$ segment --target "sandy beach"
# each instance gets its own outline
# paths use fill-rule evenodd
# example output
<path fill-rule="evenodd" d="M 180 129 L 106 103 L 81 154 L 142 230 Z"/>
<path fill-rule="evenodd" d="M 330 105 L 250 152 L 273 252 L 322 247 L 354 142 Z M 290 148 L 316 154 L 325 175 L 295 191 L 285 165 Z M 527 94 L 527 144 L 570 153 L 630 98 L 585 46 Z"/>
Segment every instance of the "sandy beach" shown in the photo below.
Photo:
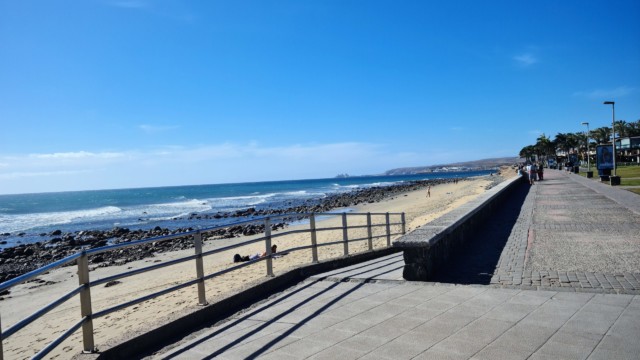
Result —
<path fill-rule="evenodd" d="M 406 212 L 407 233 L 473 199 L 485 191 L 495 178 L 483 177 L 458 182 L 438 185 L 431 188 L 431 197 L 427 197 L 427 190 L 413 191 L 378 202 L 358 206 L 353 212 L 360 213 L 395 213 Z M 110 314 L 93 321 L 95 342 L 98 350 L 105 348 L 124 337 L 129 337 L 198 309 L 196 287 L 192 286 Z M 31 282 L 17 286 L 0 303 L 2 327 L 5 329 L 77 286 L 76 266 L 55 270 L 39 278 L 38 282 Z M 117 284 L 107 287 L 101 285 L 91 288 L 93 312 L 193 279 L 195 275 L 194 261 L 188 261 L 180 264 L 122 279 Z M 3 343 L 5 359 L 24 359 L 30 357 L 80 319 L 79 302 L 76 296 L 17 333 Z M 205 282 L 208 303 L 213 303 L 266 278 L 266 261 L 260 261 L 248 266 Z M 193 254 L 193 249 L 158 254 L 153 257 L 119 266 L 97 268 L 90 272 L 90 280 L 96 280 L 131 269 L 139 268 Z M 263 241 L 236 249 L 215 254 L 204 258 L 205 275 L 233 266 L 233 254 L 247 255 L 264 251 L 265 247 Z M 273 268 L 275 275 L 312 262 L 311 250 L 302 250 L 289 253 L 273 260 Z M 48 355 L 56 359 L 69 359 L 83 349 L 79 330 Z M 310 244 L 310 235 L 305 232 L 274 238 L 273 243 L 277 244 L 279 253 L 295 247 Z M 260 235 L 249 237 L 204 241 L 204 251 L 256 238 Z M 319 248 L 319 260 L 343 256 L 343 245 L 333 245 Z M 318 231 L 318 244 L 342 240 L 342 230 Z M 317 228 L 341 226 L 341 216 L 336 216 L 317 221 Z M 349 245 L 349 253 L 367 251 L 367 241 L 361 241 Z M 350 225 L 366 225 L 366 216 L 349 216 Z M 366 237 L 366 229 L 349 230 L 349 239 Z M 309 228 L 308 222 L 290 226 L 278 232 Z M 374 239 L 374 248 L 386 247 L 386 237 Z M 373 236 L 384 234 L 384 227 L 376 227 Z M 508 169 L 502 172 L 505 177 L 516 175 L 514 171 Z M 393 226 L 391 233 L 401 232 L 399 226 Z M 379 223 L 385 219 L 380 215 L 373 223 Z M 399 222 L 399 217 L 394 217 L 391 222 Z"/>

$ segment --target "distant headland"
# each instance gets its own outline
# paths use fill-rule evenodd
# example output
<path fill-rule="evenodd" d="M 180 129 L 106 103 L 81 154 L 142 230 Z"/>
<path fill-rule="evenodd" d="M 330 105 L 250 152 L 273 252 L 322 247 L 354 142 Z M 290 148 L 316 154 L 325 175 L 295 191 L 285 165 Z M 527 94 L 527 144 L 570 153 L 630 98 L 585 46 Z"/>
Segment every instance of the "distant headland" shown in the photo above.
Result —
<path fill-rule="evenodd" d="M 388 170 L 381 174 L 369 175 L 350 175 L 346 173 L 336 175 L 335 178 L 344 178 L 364 176 L 387 176 L 408 175 L 412 175 L 428 173 L 449 172 L 458 172 L 495 169 L 505 165 L 509 166 L 520 162 L 522 160 L 518 157 L 504 157 L 500 158 L 494 158 L 455 163 L 432 165 L 428 166 L 410 167 L 397 168 Z"/>
<path fill-rule="evenodd" d="M 408 175 L 439 172 L 455 172 L 466 171 L 485 170 L 497 168 L 504 165 L 512 165 L 520 161 L 520 157 L 504 157 L 500 158 L 494 158 L 447 164 L 441 164 L 428 166 L 410 167 L 399 168 L 388 170 L 383 175 Z"/>

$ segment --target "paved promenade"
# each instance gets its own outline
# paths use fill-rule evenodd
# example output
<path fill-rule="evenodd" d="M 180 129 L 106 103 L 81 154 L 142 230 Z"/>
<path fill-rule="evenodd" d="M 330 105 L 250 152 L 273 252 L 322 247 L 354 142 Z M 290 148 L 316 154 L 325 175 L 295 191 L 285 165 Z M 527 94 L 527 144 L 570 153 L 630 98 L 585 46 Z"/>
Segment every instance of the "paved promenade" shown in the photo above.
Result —
<path fill-rule="evenodd" d="M 640 290 L 640 196 L 621 189 L 602 184 L 575 174 L 553 170 L 545 172 L 545 180 L 532 186 L 521 208 L 517 222 L 512 229 L 505 249 L 502 253 L 497 270 L 491 280 L 491 284 L 543 287 L 569 287 L 583 291 L 601 290 L 607 292 L 638 294 Z"/>
<path fill-rule="evenodd" d="M 202 330 L 152 356 L 158 359 L 241 359 L 248 358 L 279 359 L 640 359 L 640 264 L 640 196 L 559 171 L 546 171 L 546 180 L 531 187 L 522 186 L 491 222 L 478 232 L 478 244 L 471 245 L 431 282 L 407 282 L 402 279 L 403 258 L 397 254 L 315 276 L 217 325 Z"/>

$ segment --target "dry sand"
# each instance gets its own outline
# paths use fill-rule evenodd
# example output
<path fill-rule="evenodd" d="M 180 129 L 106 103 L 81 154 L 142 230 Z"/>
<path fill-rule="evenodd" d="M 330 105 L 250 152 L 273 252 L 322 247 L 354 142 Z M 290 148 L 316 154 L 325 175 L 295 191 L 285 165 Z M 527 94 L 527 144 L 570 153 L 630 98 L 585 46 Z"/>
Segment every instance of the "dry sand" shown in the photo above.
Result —
<path fill-rule="evenodd" d="M 198 299 L 195 285 L 112 313 L 94 320 L 94 338 L 97 349 L 104 348 L 118 339 L 140 332 L 198 309 Z M 491 180 L 487 177 L 433 186 L 430 199 L 426 197 L 426 189 L 399 195 L 381 202 L 368 204 L 356 207 L 353 212 L 390 213 L 406 212 L 407 232 L 427 223 L 476 197 L 483 192 Z M 91 288 L 92 308 L 94 313 L 120 303 L 164 289 L 195 277 L 194 260 L 122 279 L 119 284 L 108 287 L 102 285 Z M 77 286 L 76 266 L 53 270 L 39 279 L 56 283 L 49 284 L 30 282 L 13 288 L 10 295 L 0 302 L 1 325 L 5 329 Z M 79 299 L 75 296 L 40 319 L 13 335 L 3 343 L 5 359 L 28 359 L 80 319 Z M 266 261 L 259 261 L 251 265 L 215 278 L 205 282 L 207 301 L 212 303 L 266 278 Z M 90 272 L 90 280 L 96 280 L 131 269 L 138 268 L 193 254 L 193 249 L 159 254 L 154 257 L 123 265 L 96 269 Z M 232 266 L 233 253 L 245 255 L 264 251 L 265 247 L 263 241 L 203 258 L 206 275 Z M 273 260 L 273 267 L 275 275 L 311 262 L 311 250 L 299 250 Z M 82 351 L 81 331 L 77 331 L 48 355 L 56 359 L 68 359 Z M 310 245 L 309 232 L 273 238 L 281 252 L 294 247 Z M 343 245 L 319 247 L 319 260 L 343 256 Z M 318 231 L 318 244 L 342 240 L 342 230 Z M 244 241 L 250 238 L 204 241 L 204 251 Z M 341 226 L 341 216 L 336 216 L 317 221 L 317 228 Z M 367 251 L 367 241 L 360 241 L 349 245 L 349 253 Z M 366 225 L 366 216 L 348 216 L 349 225 Z M 349 230 L 349 239 L 366 238 L 366 229 Z M 374 248 L 386 247 L 387 240 L 384 236 L 374 240 Z M 288 227 L 284 231 L 309 228 L 308 222 Z M 374 235 L 384 235 L 385 227 L 375 227 Z M 383 222 L 385 216 L 373 216 L 373 224 Z M 393 226 L 390 232 L 399 234 L 400 226 Z M 392 216 L 391 222 L 400 222 L 400 216 Z M 507 176 L 513 171 L 507 170 L 502 173 Z"/>

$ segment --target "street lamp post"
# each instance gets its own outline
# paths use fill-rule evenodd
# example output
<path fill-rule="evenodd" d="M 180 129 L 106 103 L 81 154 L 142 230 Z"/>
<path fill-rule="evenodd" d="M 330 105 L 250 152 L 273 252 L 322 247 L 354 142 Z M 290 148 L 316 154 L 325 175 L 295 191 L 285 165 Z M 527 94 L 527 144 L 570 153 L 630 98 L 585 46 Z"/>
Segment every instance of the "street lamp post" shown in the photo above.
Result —
<path fill-rule="evenodd" d="M 615 132 L 615 102 L 613 101 L 605 101 L 603 104 L 612 106 L 612 135 L 613 157 L 613 176 L 615 179 L 610 179 L 611 185 L 618 184 L 619 184 L 619 179 L 617 178 L 616 167 L 616 155 Z"/>
<path fill-rule="evenodd" d="M 589 139 L 589 122 L 583 122 L 580 124 L 588 126 L 587 127 L 586 139 L 587 145 L 587 156 L 588 166 L 587 177 L 591 177 L 592 175 L 590 168 L 590 158 Z"/>

